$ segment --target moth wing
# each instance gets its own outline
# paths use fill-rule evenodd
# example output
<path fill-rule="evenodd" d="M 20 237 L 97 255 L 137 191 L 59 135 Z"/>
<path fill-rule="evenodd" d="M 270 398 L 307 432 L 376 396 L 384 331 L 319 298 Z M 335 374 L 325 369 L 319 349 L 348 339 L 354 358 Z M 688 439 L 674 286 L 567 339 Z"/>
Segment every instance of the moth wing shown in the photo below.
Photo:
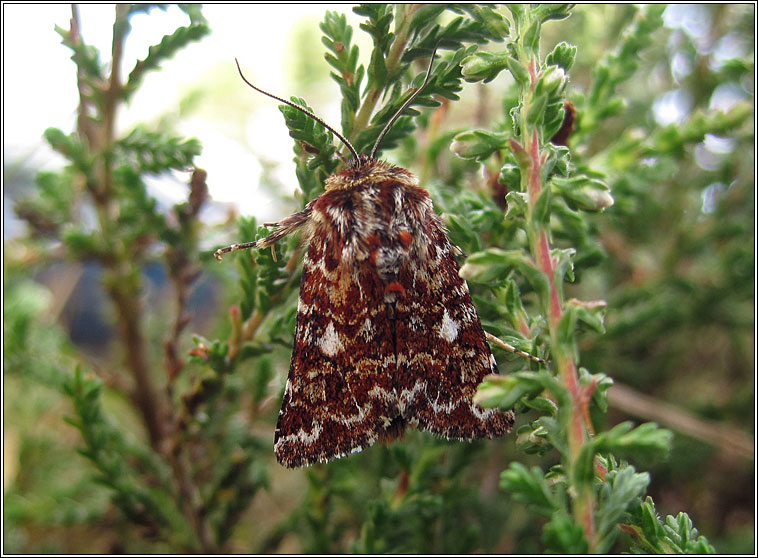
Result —
<path fill-rule="evenodd" d="M 392 421 L 399 415 L 392 381 L 395 366 L 395 358 L 393 337 L 383 298 L 383 286 L 370 266 L 344 260 L 341 253 L 343 244 L 332 235 L 326 234 L 312 236 L 305 256 L 291 364 L 275 434 L 275 453 L 278 461 L 288 467 L 296 467 L 333 459 L 368 447 L 382 436 L 391 436 L 393 429 L 402 428 L 401 423 Z"/>
<path fill-rule="evenodd" d="M 497 366 L 488 344 L 466 283 L 460 276 L 452 245 L 438 217 L 434 214 L 416 234 L 419 249 L 410 250 L 406 262 L 401 268 L 399 280 L 405 291 L 396 304 L 397 371 L 395 385 L 402 418 L 418 428 L 449 438 L 470 440 L 476 438 L 501 436 L 509 431 L 513 424 L 513 412 L 501 413 L 494 409 L 484 409 L 472 402 L 477 387 L 486 375 L 498 373 Z"/>

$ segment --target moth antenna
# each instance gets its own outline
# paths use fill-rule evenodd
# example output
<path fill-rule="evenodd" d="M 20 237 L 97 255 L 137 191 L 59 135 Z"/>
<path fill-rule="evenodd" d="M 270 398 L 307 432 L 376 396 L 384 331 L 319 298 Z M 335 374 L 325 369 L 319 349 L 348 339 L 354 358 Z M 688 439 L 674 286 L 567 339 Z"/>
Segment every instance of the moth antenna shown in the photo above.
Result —
<path fill-rule="evenodd" d="M 358 160 L 358 154 L 356 150 L 345 137 L 344 137 L 320 118 L 310 111 L 292 102 L 265 91 L 254 85 L 245 78 L 238 61 L 235 57 L 235 62 L 242 80 L 250 87 L 258 92 L 298 110 L 311 118 L 323 126 L 335 135 L 349 150 L 356 161 Z M 338 156 L 344 161 L 338 150 Z"/>
<path fill-rule="evenodd" d="M 439 43 L 438 41 L 432 53 L 426 75 L 424 81 L 421 85 L 393 116 L 379 135 L 370 153 L 370 158 L 375 158 L 376 153 L 381 142 L 396 121 L 404 111 L 422 91 L 425 87 L 430 79 L 433 63 Z"/>

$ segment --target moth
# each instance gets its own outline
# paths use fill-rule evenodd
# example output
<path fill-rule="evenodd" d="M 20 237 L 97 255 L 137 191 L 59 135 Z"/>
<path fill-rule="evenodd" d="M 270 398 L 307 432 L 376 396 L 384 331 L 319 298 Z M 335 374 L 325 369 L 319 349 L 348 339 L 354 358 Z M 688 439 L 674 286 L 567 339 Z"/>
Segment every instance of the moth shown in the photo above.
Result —
<path fill-rule="evenodd" d="M 274 438 L 275 455 L 280 464 L 292 468 L 326 461 L 360 451 L 379 440 L 390 441 L 400 436 L 408 425 L 448 439 L 468 440 L 501 436 L 510 430 L 514 421 L 513 413 L 481 408 L 472 401 L 478 385 L 486 375 L 499 373 L 465 281 L 460 276 L 454 247 L 428 193 L 411 172 L 376 158 L 378 146 L 392 125 L 428 83 L 434 57 L 433 53 L 424 82 L 388 122 L 368 155 L 358 153 L 349 141 L 308 110 L 251 85 L 237 65 L 243 80 L 253 89 L 305 113 L 332 132 L 353 155 L 344 169 L 326 179 L 323 193 L 294 214 L 274 224 L 272 233 L 260 240 L 219 249 L 215 254 L 220 261 L 222 254 L 248 248 L 265 248 L 299 230 L 305 250 L 292 358 Z"/>

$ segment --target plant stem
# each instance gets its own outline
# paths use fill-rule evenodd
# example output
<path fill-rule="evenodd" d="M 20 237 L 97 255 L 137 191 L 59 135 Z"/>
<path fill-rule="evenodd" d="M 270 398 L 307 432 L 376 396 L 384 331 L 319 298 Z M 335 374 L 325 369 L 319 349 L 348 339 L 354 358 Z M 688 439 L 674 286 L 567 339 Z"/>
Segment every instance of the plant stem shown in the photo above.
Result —
<path fill-rule="evenodd" d="M 653 421 L 689 436 L 715 446 L 731 456 L 754 461 L 755 449 L 753 437 L 740 430 L 717 422 L 702 419 L 678 406 L 639 392 L 616 381 L 607 393 L 610 405 L 630 415 Z"/>
<path fill-rule="evenodd" d="M 159 450 L 163 436 L 162 420 L 157 398 L 150 379 L 151 375 L 146 356 L 146 346 L 142 330 L 140 326 L 140 316 L 141 306 L 135 294 L 129 286 L 125 287 L 118 282 L 126 278 L 121 265 L 119 270 L 114 270 L 114 277 L 111 283 L 110 293 L 118 312 L 118 320 L 121 333 L 121 338 L 126 350 L 127 363 L 134 379 L 136 386 L 132 396 L 142 415 L 151 444 L 154 449 Z"/>
<path fill-rule="evenodd" d="M 113 228 L 113 206 L 112 193 L 113 175 L 109 152 L 114 138 L 115 118 L 121 89 L 119 71 L 128 22 L 128 5 L 117 5 L 112 51 L 111 75 L 104 93 L 106 100 L 100 124 L 88 117 L 87 110 L 92 104 L 83 87 L 81 68 L 78 73 L 80 97 L 78 131 L 88 142 L 90 151 L 99 155 L 92 174 L 86 177 L 88 189 L 94 201 L 103 244 L 112 250 L 101 259 L 109 271 L 109 292 L 118 313 L 118 323 L 126 353 L 127 364 L 135 383 L 135 389 L 132 396 L 141 413 L 152 448 L 159 449 L 163 435 L 159 402 L 152 385 L 146 350 L 146 344 L 140 324 L 139 280 L 133 265 L 123 245 L 115 235 Z M 78 9 L 72 7 L 71 29 L 77 40 L 81 41 Z"/>
<path fill-rule="evenodd" d="M 170 461 L 179 487 L 181 508 L 185 515 L 194 529 L 194 534 L 203 553 L 212 553 L 215 549 L 209 528 L 210 527 L 202 511 L 203 506 L 200 494 L 191 475 L 191 465 L 186 451 L 181 448 L 177 447 Z"/>
<path fill-rule="evenodd" d="M 141 322 L 144 307 L 140 300 L 141 284 L 141 272 L 138 264 L 133 261 L 128 247 L 118 235 L 114 194 L 113 168 L 110 150 L 114 142 L 117 110 L 123 98 L 120 69 L 125 39 L 129 29 L 128 5 L 118 4 L 113 29 L 111 73 L 103 91 L 105 101 L 99 122 L 88 117 L 87 110 L 92 104 L 80 82 L 79 133 L 87 139 L 91 152 L 98 154 L 92 175 L 87 177 L 87 184 L 95 205 L 102 241 L 111 250 L 102 260 L 108 271 L 106 280 L 110 297 L 116 307 L 120 338 L 125 350 L 127 366 L 134 381 L 134 389 L 131 396 L 140 412 L 152 449 L 166 457 L 173 469 L 178 488 L 179 506 L 192 525 L 200 548 L 207 553 L 213 549 L 208 524 L 201 512 L 202 502 L 193 481 L 188 458 L 176 439 L 171 450 L 166 443 L 171 421 L 167 415 L 171 405 L 164 405 L 153 385 L 153 373 L 149 364 L 147 344 Z M 174 283 L 177 294 L 177 317 L 172 336 L 167 342 L 167 367 L 169 375 L 168 394 L 181 364 L 176 354 L 178 336 L 185 323 L 186 282 L 191 276 L 186 266 L 179 266 Z M 72 29 L 79 29 L 78 10 L 72 7 Z"/>
<path fill-rule="evenodd" d="M 551 256 L 548 235 L 543 224 L 536 219 L 534 211 L 543 188 L 542 166 L 543 158 L 540 149 L 539 134 L 536 126 L 528 124 L 526 116 L 532 107 L 532 98 L 537 78 L 537 62 L 534 56 L 530 56 L 527 63 L 530 79 L 529 91 L 524 94 L 521 121 L 523 147 L 528 156 L 529 163 L 524 185 L 528 194 L 528 233 L 530 248 L 538 267 L 547 279 L 549 287 L 549 299 L 542 302 L 547 315 L 551 346 L 558 377 L 570 394 L 570 416 L 567 433 L 569 454 L 565 456 L 568 462 L 569 479 L 575 479 L 573 472 L 580 457 L 582 446 L 587 442 L 587 433 L 576 364 L 573 356 L 564 346 L 559 336 L 559 327 L 563 313 L 562 292 L 556 283 L 556 263 Z M 594 546 L 594 496 L 591 483 L 582 482 L 579 486 L 572 486 L 573 511 L 576 522 L 582 526 L 591 551 Z"/>

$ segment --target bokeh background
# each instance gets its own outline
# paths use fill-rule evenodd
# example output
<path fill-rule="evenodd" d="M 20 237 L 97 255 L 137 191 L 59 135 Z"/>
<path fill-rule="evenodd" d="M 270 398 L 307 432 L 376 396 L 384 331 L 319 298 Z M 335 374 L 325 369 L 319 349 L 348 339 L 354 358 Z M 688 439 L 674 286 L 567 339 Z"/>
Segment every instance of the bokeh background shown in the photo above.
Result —
<path fill-rule="evenodd" d="M 606 336 L 586 335 L 581 346 L 583 366 L 605 372 L 617 381 L 604 427 L 626 419 L 653 420 L 677 433 L 668 461 L 639 464 L 652 474 L 651 492 L 660 513 L 688 512 L 699 529 L 723 553 L 754 551 L 755 500 L 754 173 L 753 111 L 743 127 L 705 137 L 665 163 L 643 160 L 612 187 L 618 204 L 596 219 L 605 256 L 570 294 L 585 299 L 606 299 L 609 304 Z M 325 9 L 341 10 L 356 29 L 354 40 L 365 57 L 372 41 L 357 29 L 361 19 L 344 5 L 209 5 L 203 8 L 212 34 L 180 52 L 150 77 L 118 119 L 119 130 L 128 131 L 138 122 L 161 123 L 203 144 L 197 165 L 207 170 L 211 201 L 201 218 L 212 229 L 237 213 L 271 221 L 291 212 L 296 185 L 291 142 L 275 102 L 256 94 L 242 84 L 233 65 L 236 56 L 251 81 L 279 95 L 303 97 L 329 123 L 340 121 L 339 92 L 323 59 L 318 24 Z M 78 99 L 74 66 L 53 27 L 67 28 L 71 12 L 68 5 L 3 5 L 4 45 L 3 201 L 5 340 L 16 338 L 20 315 L 39 337 L 31 348 L 39 358 L 106 368 L 119 360 L 115 331 L 96 265 L 75 264 L 61 259 L 29 260 L 24 243 L 31 228 L 14 210 L 16 201 L 30 192 L 38 171 L 59 169 L 65 162 L 41 140 L 45 128 L 74 129 Z M 4 368 L 3 427 L 4 552 L 106 552 L 146 550 L 151 546 L 123 546 L 123 526 L 105 488 L 95 483 L 89 463 L 74 451 L 82 445 L 77 432 L 62 420 L 71 413 L 68 400 L 37 372 Z M 644 52 L 636 76 L 623 86 L 626 109 L 582 143 L 583 155 L 589 158 L 630 130 L 643 135 L 671 124 L 685 124 L 697 113 L 726 112 L 754 101 L 754 5 L 671 5 L 664 13 L 664 24 Z M 562 39 L 580 47 L 568 92 L 586 90 L 595 64 L 615 42 L 631 6 L 582 5 L 569 20 L 544 27 L 545 51 Z M 295 507 L 307 481 L 301 475 L 280 472 L 271 459 L 271 487 L 256 496 L 234 536 L 234 551 L 256 548 Z M 510 79 L 503 75 L 491 84 L 465 85 L 459 102 L 450 104 L 445 125 L 452 129 L 477 124 L 487 128 L 481 109 L 496 110 Z M 174 6 L 134 16 L 124 71 L 187 17 Z M 201 279 L 191 297 L 195 315 L 190 331 L 216 337 L 229 303 L 225 288 L 236 288 L 211 276 Z M 82 35 L 105 53 L 110 51 L 113 5 L 81 5 Z M 150 194 L 166 209 L 186 196 L 187 173 L 176 172 L 174 177 L 149 183 Z M 511 540 L 529 529 L 504 511 L 492 549 L 530 551 Z M 168 281 L 159 263 L 144 269 L 151 301 L 159 301 Z M 106 394 L 107 409 L 119 420 L 139 428 L 128 405 L 114 393 Z M 305 547 L 294 537 L 280 536 L 269 550 L 298 551 Z M 220 241 L 212 234 L 201 248 L 211 251 Z"/>

